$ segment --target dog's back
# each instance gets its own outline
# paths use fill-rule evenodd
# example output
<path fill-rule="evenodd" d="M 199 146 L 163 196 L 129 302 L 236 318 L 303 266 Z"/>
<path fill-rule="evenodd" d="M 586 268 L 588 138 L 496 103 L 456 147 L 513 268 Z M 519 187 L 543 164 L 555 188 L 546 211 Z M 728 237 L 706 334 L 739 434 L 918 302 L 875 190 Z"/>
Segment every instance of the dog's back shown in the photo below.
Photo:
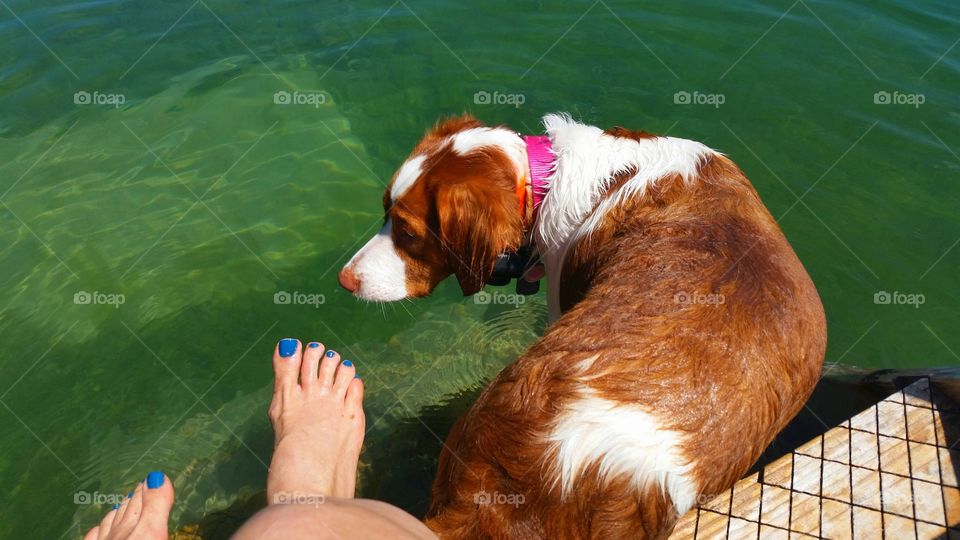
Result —
<path fill-rule="evenodd" d="M 743 475 L 773 438 L 801 408 L 816 383 L 823 360 L 826 338 L 824 313 L 815 288 L 789 244 L 741 171 L 725 157 L 713 153 L 700 162 L 694 182 L 675 174 L 652 183 L 640 194 L 613 202 L 589 231 L 566 248 L 558 297 L 564 313 L 542 339 L 493 381 L 451 434 L 441 459 L 427 524 L 442 537 L 659 538 L 667 536 L 678 516 L 708 496 L 721 492 Z M 603 197 L 616 197 L 619 180 L 615 179 Z"/>

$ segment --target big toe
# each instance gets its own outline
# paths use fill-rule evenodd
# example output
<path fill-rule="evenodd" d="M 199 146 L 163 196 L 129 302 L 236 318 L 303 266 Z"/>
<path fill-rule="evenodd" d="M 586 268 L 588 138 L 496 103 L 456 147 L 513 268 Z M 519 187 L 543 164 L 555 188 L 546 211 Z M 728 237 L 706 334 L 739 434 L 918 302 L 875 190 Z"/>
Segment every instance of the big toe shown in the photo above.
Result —
<path fill-rule="evenodd" d="M 292 390 L 298 383 L 297 379 L 300 372 L 301 364 L 301 349 L 299 340 L 291 338 L 283 338 L 277 344 L 273 357 L 273 363 L 275 374 L 275 392 L 283 392 Z"/>
<path fill-rule="evenodd" d="M 145 489 L 142 490 L 143 504 L 139 521 L 134 530 L 138 538 L 165 540 L 168 534 L 168 524 L 170 512 L 174 501 L 174 491 L 171 480 L 159 471 L 153 471 L 147 475 L 145 482 Z"/>

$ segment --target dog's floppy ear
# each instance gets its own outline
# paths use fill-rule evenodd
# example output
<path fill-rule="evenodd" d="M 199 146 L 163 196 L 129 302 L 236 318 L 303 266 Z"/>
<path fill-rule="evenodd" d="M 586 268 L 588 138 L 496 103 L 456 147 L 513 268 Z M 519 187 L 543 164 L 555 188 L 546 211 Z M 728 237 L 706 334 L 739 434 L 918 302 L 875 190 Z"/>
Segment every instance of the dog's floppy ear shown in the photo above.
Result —
<path fill-rule="evenodd" d="M 523 234 L 523 227 L 515 195 L 488 182 L 462 181 L 441 186 L 437 193 L 437 204 L 441 239 L 449 265 L 457 279 L 465 296 L 478 292 L 490 276 L 499 254 L 519 248 Z"/>

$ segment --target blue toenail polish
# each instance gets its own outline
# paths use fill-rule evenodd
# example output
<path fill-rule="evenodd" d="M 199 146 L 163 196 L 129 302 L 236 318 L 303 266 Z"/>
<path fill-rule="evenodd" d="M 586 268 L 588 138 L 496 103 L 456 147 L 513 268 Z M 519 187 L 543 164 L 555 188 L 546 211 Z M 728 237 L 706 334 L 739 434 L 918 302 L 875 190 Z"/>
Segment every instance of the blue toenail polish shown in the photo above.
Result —
<path fill-rule="evenodd" d="M 147 475 L 146 479 L 147 487 L 150 489 L 154 489 L 158 488 L 162 486 L 164 482 L 164 476 L 162 472 L 158 471 L 152 471 Z"/>
<path fill-rule="evenodd" d="M 114 504 L 112 508 L 114 510 L 116 510 L 120 508 L 120 504 Z"/>
<path fill-rule="evenodd" d="M 360 373 L 355 373 L 355 374 L 354 378 L 359 379 L 362 377 L 358 374 Z"/>
<path fill-rule="evenodd" d="M 132 498 L 134 493 L 132 492 L 131 492 L 127 495 L 127 499 L 128 499 Z"/>
<path fill-rule="evenodd" d="M 349 360 L 345 360 L 341 363 L 345 366 L 348 367 L 352 367 L 353 365 L 353 363 Z"/>
<path fill-rule="evenodd" d="M 330 351 L 327 351 L 326 356 L 329 358 L 333 358 L 331 357 L 335 356 L 336 352 L 332 350 L 328 350 Z"/>
<path fill-rule="evenodd" d="M 311 348 L 315 348 L 319 347 L 319 344 L 315 342 L 313 342 L 309 344 L 310 349 Z"/>
<path fill-rule="evenodd" d="M 292 356 L 295 352 L 297 347 L 297 339 L 285 338 L 280 340 L 278 348 L 281 357 L 288 357 Z"/>

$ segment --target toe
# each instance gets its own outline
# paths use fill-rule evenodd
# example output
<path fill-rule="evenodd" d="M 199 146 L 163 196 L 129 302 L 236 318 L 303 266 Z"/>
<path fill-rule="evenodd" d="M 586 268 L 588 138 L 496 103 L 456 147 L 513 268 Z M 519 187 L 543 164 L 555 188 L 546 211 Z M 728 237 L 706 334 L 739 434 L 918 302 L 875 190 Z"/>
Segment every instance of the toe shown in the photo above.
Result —
<path fill-rule="evenodd" d="M 334 383 L 334 387 L 341 395 L 345 394 L 348 387 L 355 378 L 356 374 L 356 368 L 351 360 L 346 359 L 342 361 L 337 369 L 336 376 Z"/>
<path fill-rule="evenodd" d="M 98 538 L 103 539 L 107 538 L 112 528 L 112 525 L 117 512 L 117 506 L 114 506 L 114 508 L 104 516 L 99 526 L 99 531 Z"/>
<path fill-rule="evenodd" d="M 341 359 L 340 354 L 333 350 L 329 350 L 324 354 L 323 359 L 320 365 L 318 380 L 321 387 L 326 388 L 333 386 L 336 372 Z"/>
<path fill-rule="evenodd" d="M 139 520 L 139 517 L 142 511 L 142 497 L 143 483 L 141 482 L 127 497 L 116 518 L 114 524 L 114 534 L 120 538 L 126 538 L 133 530 Z"/>
<path fill-rule="evenodd" d="M 275 348 L 273 359 L 273 363 L 275 374 L 275 392 L 283 392 L 291 390 L 297 385 L 297 379 L 300 368 L 300 345 L 298 340 L 290 338 L 285 338 L 280 340 Z"/>
<path fill-rule="evenodd" d="M 125 496 L 121 501 L 117 507 L 117 512 L 114 518 L 114 523 L 113 528 L 115 536 L 116 534 L 117 524 L 119 524 L 123 517 L 127 509 L 128 505 L 127 503 L 128 501 Z"/>
<path fill-rule="evenodd" d="M 304 351 L 303 356 L 303 360 L 301 370 L 301 386 L 305 388 L 312 388 L 316 386 L 317 382 L 317 373 L 325 348 L 321 343 L 315 342 L 310 342 Z"/>
<path fill-rule="evenodd" d="M 83 538 L 83 540 L 97 540 L 99 535 L 99 530 L 100 530 L 99 526 L 95 526 L 87 532 Z"/>
<path fill-rule="evenodd" d="M 139 519 L 135 527 L 137 537 L 167 539 L 169 515 L 174 501 L 174 493 L 172 482 L 161 471 L 155 471 L 148 474 L 144 485 L 141 491 L 142 499 L 142 508 Z"/>
<path fill-rule="evenodd" d="M 346 391 L 344 413 L 345 416 L 352 418 L 359 416 L 363 416 L 362 402 L 364 390 L 364 386 L 362 381 L 359 377 L 355 377 L 349 383 Z"/>

